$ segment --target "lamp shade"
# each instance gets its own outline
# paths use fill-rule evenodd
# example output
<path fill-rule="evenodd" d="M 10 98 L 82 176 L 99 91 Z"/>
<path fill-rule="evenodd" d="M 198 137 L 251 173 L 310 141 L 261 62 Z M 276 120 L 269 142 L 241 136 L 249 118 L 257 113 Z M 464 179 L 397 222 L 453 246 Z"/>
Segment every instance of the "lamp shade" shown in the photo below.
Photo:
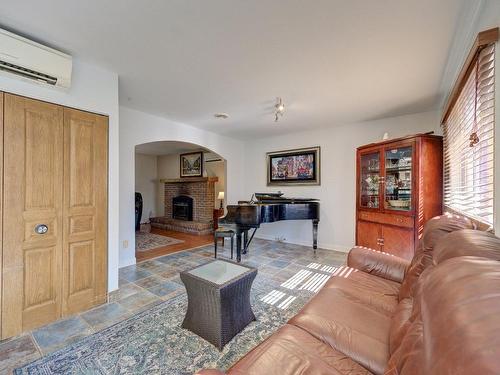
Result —
<path fill-rule="evenodd" d="M 224 199 L 224 192 L 222 191 L 221 190 L 218 194 L 218 195 L 217 199 L 221 200 Z"/>

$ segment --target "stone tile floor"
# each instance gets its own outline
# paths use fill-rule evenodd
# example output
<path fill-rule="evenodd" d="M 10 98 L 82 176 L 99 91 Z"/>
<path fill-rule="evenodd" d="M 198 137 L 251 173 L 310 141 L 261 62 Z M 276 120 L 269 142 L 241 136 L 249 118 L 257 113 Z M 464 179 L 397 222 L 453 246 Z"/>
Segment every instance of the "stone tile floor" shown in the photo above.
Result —
<path fill-rule="evenodd" d="M 184 287 L 179 277 L 179 272 L 213 260 L 213 244 L 176 253 L 145 261 L 119 270 L 119 289 L 110 294 L 108 303 L 82 313 L 62 319 L 33 331 L 0 342 L 0 374 L 11 374 L 13 369 L 54 351 L 119 322 L 185 291 Z M 259 274 L 284 282 L 292 277 L 305 266 L 313 262 L 324 265 L 343 265 L 347 257 L 345 253 L 319 249 L 314 253 L 311 247 L 258 239 L 254 239 L 247 255 L 242 256 L 242 263 L 259 269 Z M 226 247 L 219 246 L 218 258 L 229 258 L 229 241 L 226 241 Z"/>

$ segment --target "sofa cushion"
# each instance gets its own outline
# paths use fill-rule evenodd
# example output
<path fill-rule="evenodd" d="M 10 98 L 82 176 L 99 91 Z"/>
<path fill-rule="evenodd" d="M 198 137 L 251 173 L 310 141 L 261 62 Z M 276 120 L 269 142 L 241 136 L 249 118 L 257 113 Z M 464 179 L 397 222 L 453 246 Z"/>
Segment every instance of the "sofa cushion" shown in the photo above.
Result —
<path fill-rule="evenodd" d="M 432 218 L 427 222 L 424 228 L 421 240 L 418 245 L 415 254 L 407 271 L 400 290 L 399 300 L 412 296 L 415 285 L 422 272 L 429 266 L 433 264 L 432 254 L 435 246 L 441 238 L 452 232 L 464 229 L 474 229 L 475 225 L 471 220 L 462 216 L 451 214 L 446 214 Z"/>
<path fill-rule="evenodd" d="M 324 288 L 288 323 L 303 329 L 320 340 L 328 344 L 333 348 L 343 353 L 374 373 L 383 374 L 389 358 L 389 332 L 391 320 L 390 315 L 379 310 L 353 295 L 339 288 Z"/>
<path fill-rule="evenodd" d="M 390 332 L 390 338 L 389 345 L 391 355 L 398 348 L 410 326 L 410 318 L 412 314 L 413 306 L 413 297 L 408 297 L 399 302 L 392 317 Z"/>
<path fill-rule="evenodd" d="M 227 372 L 231 375 L 258 375 L 269 374 L 292 375 L 298 374 L 305 375 L 366 375 L 371 373 L 347 356 L 312 336 L 300 328 L 287 324 L 250 352 Z"/>
<path fill-rule="evenodd" d="M 421 311 L 423 326 L 425 360 L 422 373 L 431 375 L 444 374 L 500 374 L 500 265 L 498 261 L 483 258 L 463 256 L 446 260 L 435 267 L 420 280 L 423 284 Z"/>
<path fill-rule="evenodd" d="M 491 233 L 487 232 L 469 229 L 465 229 L 450 233 L 443 238 L 443 240 L 438 242 L 433 253 L 433 260 L 434 264 L 438 264 L 448 259 L 463 256 L 471 256 L 482 257 L 493 260 L 500 260 L 500 239 Z"/>
<path fill-rule="evenodd" d="M 342 266 L 337 270 L 323 288 L 325 289 L 334 288 L 343 290 L 345 293 L 353 295 L 358 299 L 380 311 L 391 315 L 396 309 L 398 302 L 398 295 L 401 284 L 396 282 L 379 277 L 346 266 Z"/>

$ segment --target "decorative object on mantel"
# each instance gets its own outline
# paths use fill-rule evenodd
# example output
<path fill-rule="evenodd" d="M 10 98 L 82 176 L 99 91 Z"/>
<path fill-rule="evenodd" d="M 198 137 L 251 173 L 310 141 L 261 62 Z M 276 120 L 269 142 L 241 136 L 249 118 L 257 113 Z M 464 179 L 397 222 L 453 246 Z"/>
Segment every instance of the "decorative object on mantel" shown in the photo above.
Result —
<path fill-rule="evenodd" d="M 320 146 L 305 148 L 272 152 L 267 153 L 267 185 L 320 185 Z"/>
<path fill-rule="evenodd" d="M 277 97 L 276 99 L 275 110 L 275 122 L 277 122 L 280 116 L 281 117 L 282 117 L 284 113 L 285 106 L 283 102 L 281 97 Z"/>
<path fill-rule="evenodd" d="M 383 134 L 383 138 L 382 139 L 384 140 L 388 140 L 389 138 L 389 134 L 390 133 L 386 132 Z"/>
<path fill-rule="evenodd" d="M 223 205 L 225 194 L 224 196 L 224 191 L 220 191 L 218 194 L 218 195 L 217 199 L 220 200 L 220 209 L 223 209 Z"/>
<path fill-rule="evenodd" d="M 180 177 L 203 177 L 203 152 L 196 152 L 190 153 L 180 154 Z"/>

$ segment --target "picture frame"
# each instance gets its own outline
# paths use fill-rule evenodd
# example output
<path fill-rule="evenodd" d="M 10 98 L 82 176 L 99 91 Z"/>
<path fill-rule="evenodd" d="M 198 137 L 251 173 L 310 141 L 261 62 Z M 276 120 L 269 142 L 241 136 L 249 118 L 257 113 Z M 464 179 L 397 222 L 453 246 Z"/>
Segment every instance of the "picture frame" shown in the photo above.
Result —
<path fill-rule="evenodd" d="M 312 185 L 320 185 L 320 146 L 311 147 L 271 152 L 266 153 L 267 165 L 267 186 Z"/>
<path fill-rule="evenodd" d="M 203 177 L 203 152 L 199 152 L 194 152 L 181 154 L 179 159 L 180 163 L 180 178 L 187 177 Z"/>

